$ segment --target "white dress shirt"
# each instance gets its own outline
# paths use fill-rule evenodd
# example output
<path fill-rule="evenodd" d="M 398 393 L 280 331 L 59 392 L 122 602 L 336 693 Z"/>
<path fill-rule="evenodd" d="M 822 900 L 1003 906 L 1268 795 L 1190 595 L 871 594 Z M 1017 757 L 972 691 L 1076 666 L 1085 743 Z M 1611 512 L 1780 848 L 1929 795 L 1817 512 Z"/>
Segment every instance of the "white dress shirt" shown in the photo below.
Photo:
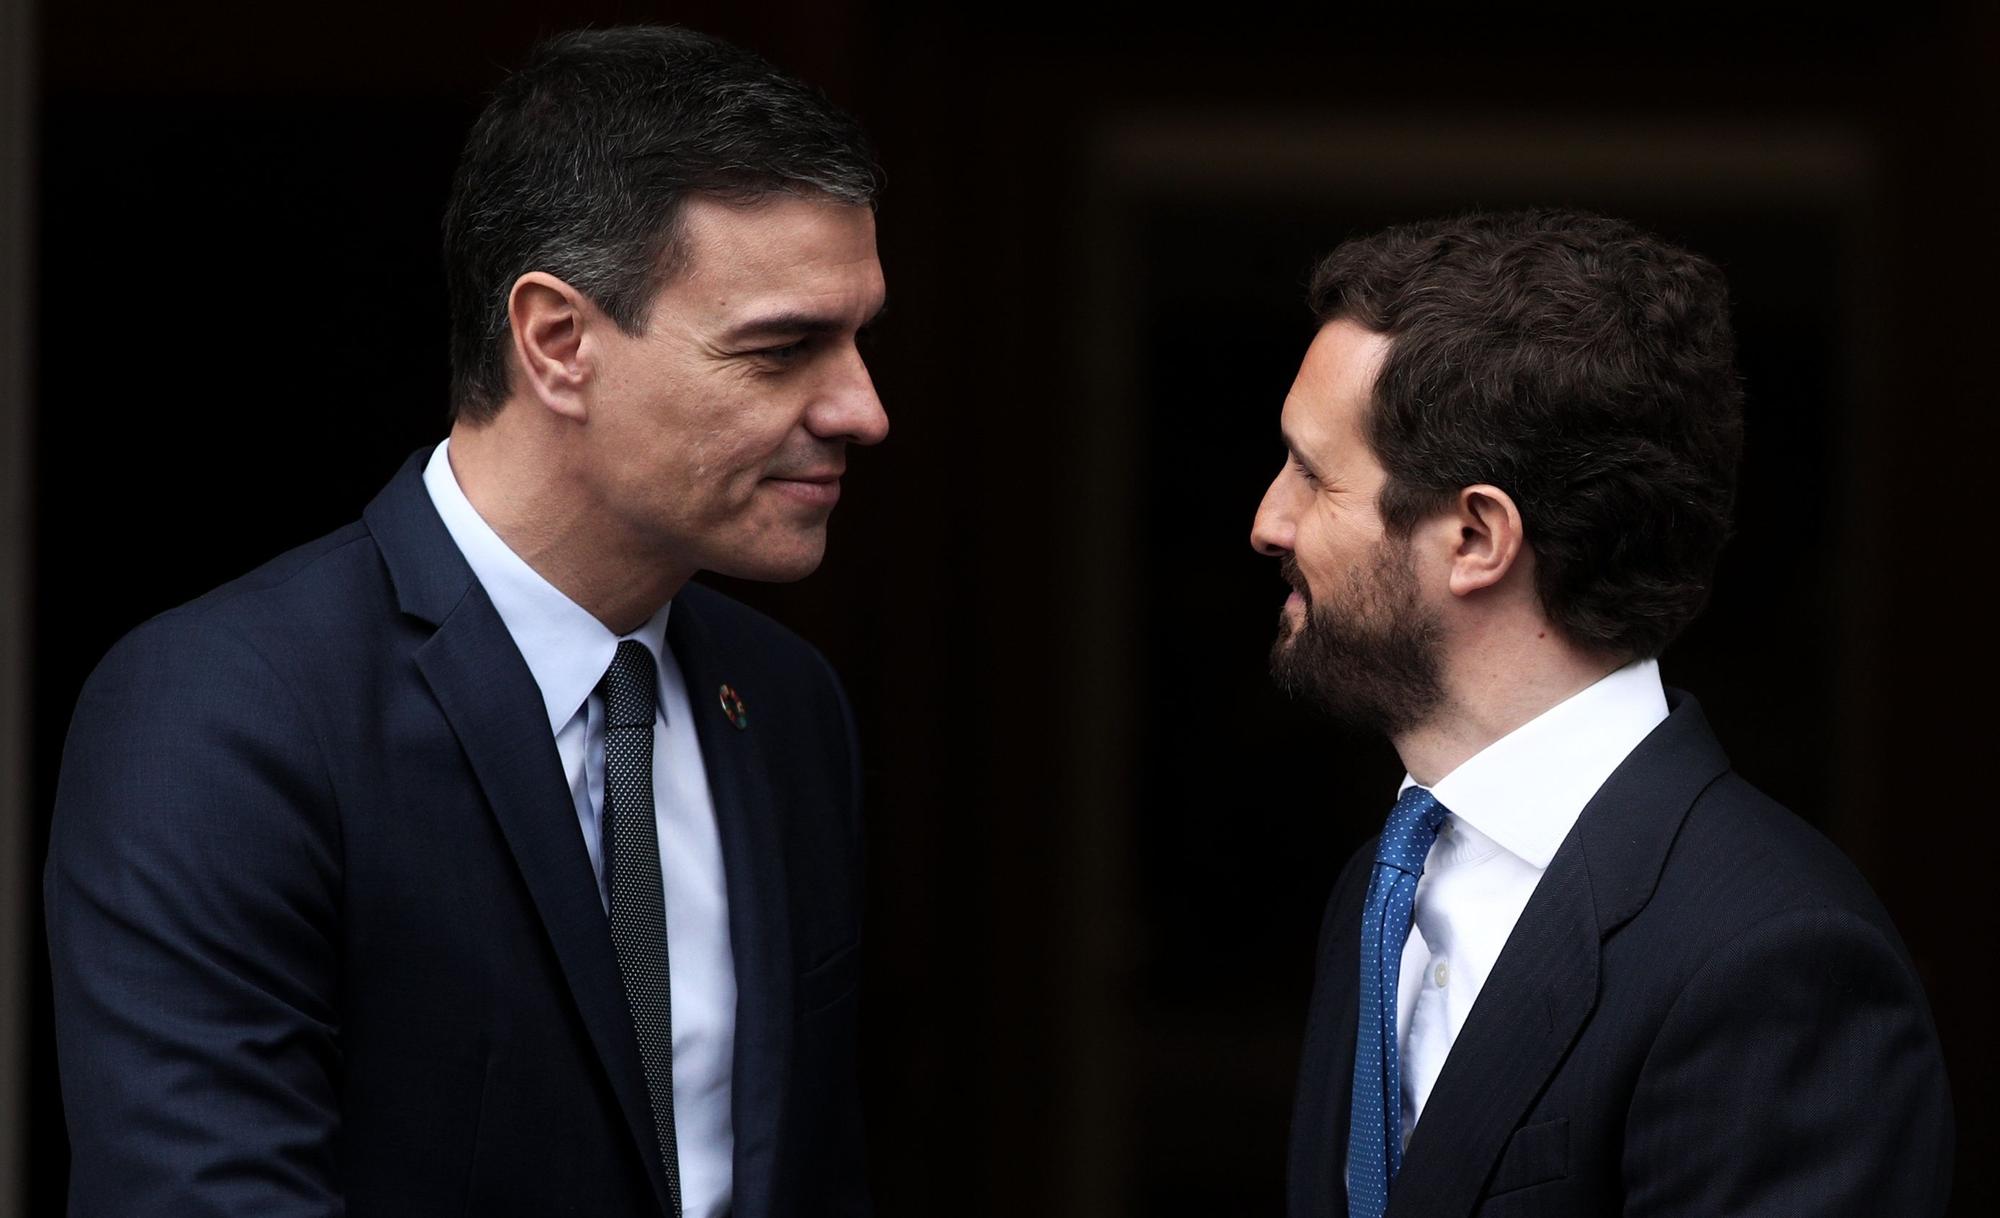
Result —
<path fill-rule="evenodd" d="M 1402 954 L 1398 992 L 1398 1022 L 1405 1140 L 1415 1127 L 1450 1050 L 1517 921 L 1548 864 L 1590 800 L 1612 772 L 1669 713 L 1656 661 L 1646 660 L 1619 669 L 1484 748 L 1430 788 L 1449 813 L 1429 854 L 1416 891 L 1413 924 Z"/>
<path fill-rule="evenodd" d="M 572 796 L 582 838 L 598 880 L 600 900 L 609 910 L 601 820 L 604 778 L 604 708 L 597 687 L 623 638 L 635 639 L 653 654 L 660 679 L 654 737 L 653 778 L 670 962 L 674 1111 L 685 1218 L 719 1218 L 729 1210 L 733 1195 L 731 1091 L 736 995 L 725 880 L 717 825 L 684 678 L 664 640 L 671 602 L 630 635 L 618 636 L 538 574 L 494 533 L 465 497 L 449 464 L 448 442 L 438 444 L 424 472 L 425 487 L 451 536 L 481 584 L 535 678 Z"/>

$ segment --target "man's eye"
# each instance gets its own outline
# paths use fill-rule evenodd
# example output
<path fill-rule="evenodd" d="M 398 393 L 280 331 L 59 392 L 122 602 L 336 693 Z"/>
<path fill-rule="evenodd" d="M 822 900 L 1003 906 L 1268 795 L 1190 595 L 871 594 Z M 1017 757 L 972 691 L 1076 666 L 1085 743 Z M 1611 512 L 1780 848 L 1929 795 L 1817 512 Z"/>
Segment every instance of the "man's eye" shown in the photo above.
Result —
<path fill-rule="evenodd" d="M 761 356 L 779 362 L 790 362 L 805 352 L 807 344 L 802 340 L 780 346 L 762 349 L 757 353 Z"/>
<path fill-rule="evenodd" d="M 1316 484 L 1317 479 L 1311 470 L 1298 461 L 1294 460 L 1292 464 L 1295 471 L 1310 484 Z"/>

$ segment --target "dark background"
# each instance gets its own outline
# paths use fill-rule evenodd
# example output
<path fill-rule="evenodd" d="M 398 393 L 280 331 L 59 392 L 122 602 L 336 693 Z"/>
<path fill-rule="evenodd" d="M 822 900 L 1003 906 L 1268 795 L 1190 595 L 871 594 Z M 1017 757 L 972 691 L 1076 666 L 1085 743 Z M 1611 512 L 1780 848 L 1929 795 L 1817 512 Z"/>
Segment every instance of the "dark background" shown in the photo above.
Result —
<path fill-rule="evenodd" d="M 865 1049 L 874 1177 L 883 1216 L 1277 1214 L 1283 1137 L 1320 904 L 1338 864 L 1383 815 L 1401 771 L 1386 744 L 1340 733 L 1270 690 L 1264 663 L 1283 586 L 1246 544 L 1251 512 L 1279 460 L 1275 415 L 1311 331 L 1301 292 L 1312 259 L 1354 231 L 1464 207 L 1564 202 L 1630 216 L 1721 261 L 1736 293 L 1750 432 L 1739 524 L 1710 612 L 1665 659 L 1668 681 L 1698 692 L 1740 769 L 1842 844 L 1886 900 L 1925 975 L 1953 1076 L 1961 1133 L 1956 1213 L 1997 1213 L 1994 1047 L 1987 993 L 1993 812 L 1976 778 L 1991 736 L 1988 615 L 1992 538 L 1995 140 L 2000 134 L 2000 18 L 1980 3 L 1875 5 L 1858 18 L 1818 5 L 1541 6 L 1532 20 L 1453 0 L 1382 12 L 1267 15 L 1240 5 L 1089 13 L 1077 5 L 1011 4 L 956 17 L 915 2 L 209 5 L 70 0 L 42 8 L 34 634 L 34 857 L 40 858 L 63 728 L 80 681 L 115 637 L 139 621 L 353 517 L 410 451 L 441 436 L 446 367 L 437 220 L 458 144 L 485 91 L 537 36 L 583 22 L 674 19 L 736 39 L 825 88 L 870 127 L 889 173 L 880 244 L 893 304 L 870 362 L 895 426 L 888 446 L 856 454 L 826 565 L 800 586 L 728 586 L 819 643 L 849 680 L 869 759 L 872 859 Z M 40 948 L 34 954 L 27 1214 L 58 1214 L 67 1165 Z M 1941 789 L 1966 793 L 1942 856 L 1896 830 Z"/>

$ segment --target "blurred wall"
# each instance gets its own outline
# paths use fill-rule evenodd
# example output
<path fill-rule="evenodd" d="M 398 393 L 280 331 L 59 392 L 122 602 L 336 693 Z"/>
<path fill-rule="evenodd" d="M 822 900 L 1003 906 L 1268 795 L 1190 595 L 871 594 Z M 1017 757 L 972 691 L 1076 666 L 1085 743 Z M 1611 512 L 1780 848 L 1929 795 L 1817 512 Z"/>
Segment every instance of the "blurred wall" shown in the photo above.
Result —
<path fill-rule="evenodd" d="M 35 45 L 31 6 L 24 0 L 0 0 L 0 1208 L 9 1207 L 25 1187 L 21 1153 L 25 1145 L 28 963 L 32 951 L 27 908 L 34 893 L 28 774 L 28 574 L 30 562 L 30 273 Z"/>
<path fill-rule="evenodd" d="M 1739 768 L 1838 840 L 1885 898 L 1926 976 L 1959 1098 L 1961 1212 L 1993 1208 L 1996 1086 L 1982 970 L 1967 963 L 1995 832 L 1973 809 L 1944 853 L 1899 832 L 1914 795 L 1976 763 L 1990 734 L 1978 540 L 1993 448 L 1990 373 L 2000 29 L 1988 5 L 1914 3 L 1847 17 L 1810 5 L 1687 4 L 1632 13 L 1559 3 L 1531 20 L 1452 0 L 1402 14 L 1095 16 L 1035 0 L 973 15 L 900 2 L 266 6 L 227 0 L 194 13 L 118 0 L 74 0 L 44 12 L 36 465 L 31 863 L 40 858 L 63 726 L 84 673 L 133 624 L 350 518 L 411 449 L 443 434 L 444 319 L 435 234 L 453 156 L 482 93 L 538 34 L 591 20 L 677 19 L 746 43 L 854 108 L 879 142 L 890 180 L 880 231 L 892 305 L 869 361 L 895 425 L 886 447 L 856 454 L 823 570 L 793 587 L 727 585 L 819 643 L 848 680 L 868 753 L 870 870 L 865 1067 L 879 1210 L 895 1215 L 1273 1214 L 1280 1204 L 1283 1134 L 1321 901 L 1346 852 L 1377 823 L 1399 773 L 1384 744 L 1335 731 L 1271 691 L 1263 668 L 1283 587 L 1246 545 L 1250 514 L 1279 457 L 1276 411 L 1312 329 L 1301 299 L 1310 261 L 1351 231 L 1463 207 L 1557 201 L 1625 213 L 1720 259 L 1734 285 L 1751 417 L 1740 525 L 1709 613 L 1666 658 L 1667 678 L 1698 693 Z M 28 1213 L 56 1213 L 66 1168 L 40 946 L 34 949 Z M 116 538 L 114 564 L 71 544 L 84 535 Z"/>

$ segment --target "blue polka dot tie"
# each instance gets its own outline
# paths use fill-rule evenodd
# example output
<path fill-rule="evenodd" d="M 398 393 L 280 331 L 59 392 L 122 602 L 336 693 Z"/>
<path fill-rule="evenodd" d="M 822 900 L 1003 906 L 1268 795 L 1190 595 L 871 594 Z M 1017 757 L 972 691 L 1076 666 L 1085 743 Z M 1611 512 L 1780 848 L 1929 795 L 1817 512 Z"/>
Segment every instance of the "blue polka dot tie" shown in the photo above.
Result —
<path fill-rule="evenodd" d="M 1429 850 L 1448 811 L 1425 788 L 1413 786 L 1404 791 L 1393 808 L 1378 843 L 1375 866 L 1363 911 L 1360 951 L 1360 1002 L 1352 1092 L 1348 1154 L 1348 1218 L 1381 1218 L 1387 1209 L 1389 1187 L 1402 1163 L 1401 1082 L 1397 1037 L 1397 1004 L 1401 956 L 1411 925 L 1416 887 Z"/>

